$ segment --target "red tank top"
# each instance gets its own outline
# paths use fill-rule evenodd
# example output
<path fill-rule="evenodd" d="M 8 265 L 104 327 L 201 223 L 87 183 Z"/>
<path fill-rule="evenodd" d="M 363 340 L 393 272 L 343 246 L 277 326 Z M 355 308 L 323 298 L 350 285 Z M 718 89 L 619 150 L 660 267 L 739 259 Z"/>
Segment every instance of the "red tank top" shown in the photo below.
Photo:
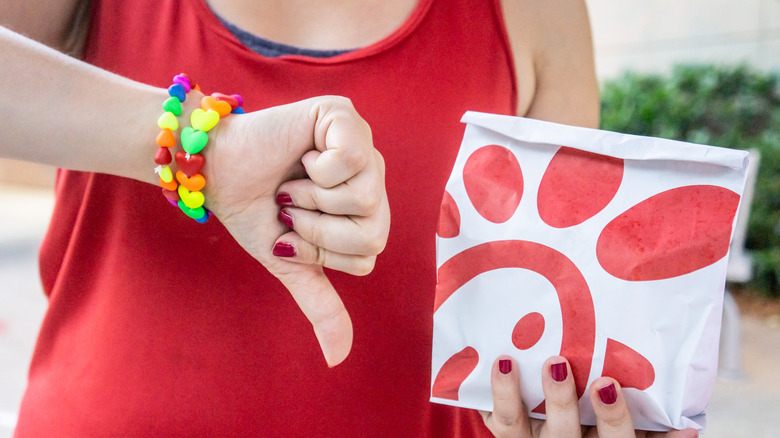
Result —
<path fill-rule="evenodd" d="M 247 49 L 222 25 L 203 1 L 147 0 L 131 1 L 93 1 L 92 22 L 85 54 L 86 61 L 138 81 L 164 87 L 180 71 L 193 75 L 205 91 L 240 92 L 247 112 L 323 94 L 347 95 L 372 128 L 375 144 L 385 157 L 392 223 L 388 244 L 371 275 L 362 278 L 329 272 L 354 322 L 354 346 L 346 361 L 331 370 L 326 366 L 310 325 L 284 288 L 238 246 L 216 219 L 201 226 L 170 207 L 156 186 L 102 174 L 61 171 L 56 185 L 57 201 L 52 222 L 40 254 L 42 282 L 50 303 L 35 350 L 17 429 L 17 436 L 410 436 L 479 436 L 488 434 L 478 413 L 430 403 L 432 315 L 435 280 L 435 236 L 440 200 L 465 127 L 458 121 L 466 110 L 513 114 L 516 98 L 512 61 L 497 0 L 421 0 L 407 21 L 390 36 L 365 48 L 324 60 L 293 55 L 269 59 Z M 105 153 L 121 146 L 121 139 L 108 138 Z"/>

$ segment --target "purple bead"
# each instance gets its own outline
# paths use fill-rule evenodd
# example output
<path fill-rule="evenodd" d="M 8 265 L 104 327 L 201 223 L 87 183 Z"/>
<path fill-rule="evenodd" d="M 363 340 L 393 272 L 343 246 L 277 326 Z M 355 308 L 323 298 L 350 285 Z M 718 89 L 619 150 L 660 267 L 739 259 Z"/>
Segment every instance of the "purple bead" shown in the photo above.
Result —
<path fill-rule="evenodd" d="M 186 92 L 188 93 L 191 89 L 191 84 L 188 78 L 185 77 L 181 75 L 177 75 L 173 77 L 173 83 L 182 85 Z"/>
<path fill-rule="evenodd" d="M 238 104 L 239 107 L 243 106 L 243 98 L 241 95 L 237 94 L 234 94 L 230 96 L 237 100 Z"/>

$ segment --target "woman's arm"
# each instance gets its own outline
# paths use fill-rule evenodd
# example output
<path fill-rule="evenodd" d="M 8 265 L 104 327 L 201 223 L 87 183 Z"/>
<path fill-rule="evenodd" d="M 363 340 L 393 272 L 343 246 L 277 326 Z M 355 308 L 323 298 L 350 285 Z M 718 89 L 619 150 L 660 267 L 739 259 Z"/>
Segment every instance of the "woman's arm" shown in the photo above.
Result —
<path fill-rule="evenodd" d="M 518 86 L 518 115 L 531 118 L 566 124 L 596 128 L 599 124 L 599 95 L 594 63 L 592 42 L 589 19 L 584 0 L 503 0 L 504 17 L 515 63 L 516 79 Z"/>
<path fill-rule="evenodd" d="M 90 0 L 3 0 L 0 4 L 0 25 L 64 53 L 79 57 L 82 51 L 87 31 Z"/>
<path fill-rule="evenodd" d="M 4 28 L 0 28 L 0 92 L 0 116 L 3 120 L 4 134 L 0 140 L 0 157 L 34 162 L 71 169 L 107 173 L 153 183 L 157 180 L 149 170 L 149 158 L 154 156 L 156 146 L 153 140 L 158 130 L 155 121 L 162 113 L 160 104 L 167 96 L 166 91 L 132 81 L 79 61 Z"/>
<path fill-rule="evenodd" d="M 348 355 L 352 341 L 352 325 L 342 302 L 323 273 L 322 266 L 362 276 L 373 270 L 375 257 L 384 247 L 389 230 L 390 215 L 384 184 L 384 164 L 380 155 L 373 147 L 370 129 L 346 98 L 322 97 L 242 115 L 229 115 L 208 133 L 210 140 L 203 154 L 207 163 L 202 172 L 208 182 L 204 191 L 206 207 L 213 211 L 241 246 L 261 263 L 286 286 L 313 325 L 328 365 L 338 364 Z M 163 112 L 162 103 L 168 96 L 166 90 L 141 84 L 78 61 L 52 49 L 0 27 L 0 119 L 4 128 L 0 143 L 0 156 L 77 170 L 105 173 L 157 184 L 158 177 L 153 173 L 158 119 Z M 193 89 L 184 101 L 180 125 L 189 126 L 188 115 L 199 105 L 202 94 Z M 278 222 L 277 194 L 287 194 L 284 203 L 290 228 Z M 281 245 L 288 250 L 278 257 L 272 251 Z M 304 178 L 301 162 L 305 164 L 308 178 Z"/>

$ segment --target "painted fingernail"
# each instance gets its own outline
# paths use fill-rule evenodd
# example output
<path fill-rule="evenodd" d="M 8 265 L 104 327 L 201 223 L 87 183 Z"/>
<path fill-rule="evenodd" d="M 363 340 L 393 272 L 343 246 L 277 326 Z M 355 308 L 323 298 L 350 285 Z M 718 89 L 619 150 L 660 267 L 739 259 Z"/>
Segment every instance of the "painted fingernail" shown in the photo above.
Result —
<path fill-rule="evenodd" d="M 598 390 L 599 397 L 604 404 L 611 405 L 615 403 L 617 399 L 617 392 L 614 383 Z"/>
<path fill-rule="evenodd" d="M 277 242 L 274 246 L 272 251 L 274 256 L 281 257 L 294 257 L 297 253 L 295 248 L 292 244 L 284 242 Z"/>
<path fill-rule="evenodd" d="M 277 205 L 282 206 L 294 206 L 291 196 L 287 193 L 281 193 L 277 194 L 276 199 L 276 201 Z"/>
<path fill-rule="evenodd" d="M 278 215 L 278 220 L 285 225 L 290 228 L 293 229 L 293 219 L 291 214 L 285 210 L 281 209 Z"/>
<path fill-rule="evenodd" d="M 503 374 L 508 374 L 510 373 L 512 369 L 512 365 L 511 360 L 505 359 L 501 359 L 503 360 L 499 360 L 499 371 Z"/>
<path fill-rule="evenodd" d="M 567 379 L 568 373 L 567 367 L 565 362 L 561 363 L 551 364 L 550 369 L 551 376 L 555 382 L 562 382 Z"/>

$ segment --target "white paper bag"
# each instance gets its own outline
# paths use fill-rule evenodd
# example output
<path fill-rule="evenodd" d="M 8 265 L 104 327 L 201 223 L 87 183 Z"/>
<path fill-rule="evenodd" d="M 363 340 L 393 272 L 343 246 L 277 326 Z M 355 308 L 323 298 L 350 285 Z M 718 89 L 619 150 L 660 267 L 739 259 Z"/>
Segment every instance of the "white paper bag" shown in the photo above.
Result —
<path fill-rule="evenodd" d="M 591 381 L 605 374 L 618 380 L 631 407 L 635 428 L 653 430 L 704 426 L 704 413 L 716 378 L 718 347 L 728 249 L 745 181 L 748 152 L 553 124 L 524 118 L 468 112 L 461 121 L 468 123 L 462 145 L 444 195 L 437 237 L 437 286 L 434 314 L 431 401 L 481 410 L 492 410 L 490 368 L 497 357 L 506 353 L 517 360 L 522 381 L 522 397 L 533 418 L 545 418 L 540 370 L 547 357 L 560 354 L 569 360 L 577 389 L 583 424 L 596 424 L 587 395 L 582 397 Z"/>

